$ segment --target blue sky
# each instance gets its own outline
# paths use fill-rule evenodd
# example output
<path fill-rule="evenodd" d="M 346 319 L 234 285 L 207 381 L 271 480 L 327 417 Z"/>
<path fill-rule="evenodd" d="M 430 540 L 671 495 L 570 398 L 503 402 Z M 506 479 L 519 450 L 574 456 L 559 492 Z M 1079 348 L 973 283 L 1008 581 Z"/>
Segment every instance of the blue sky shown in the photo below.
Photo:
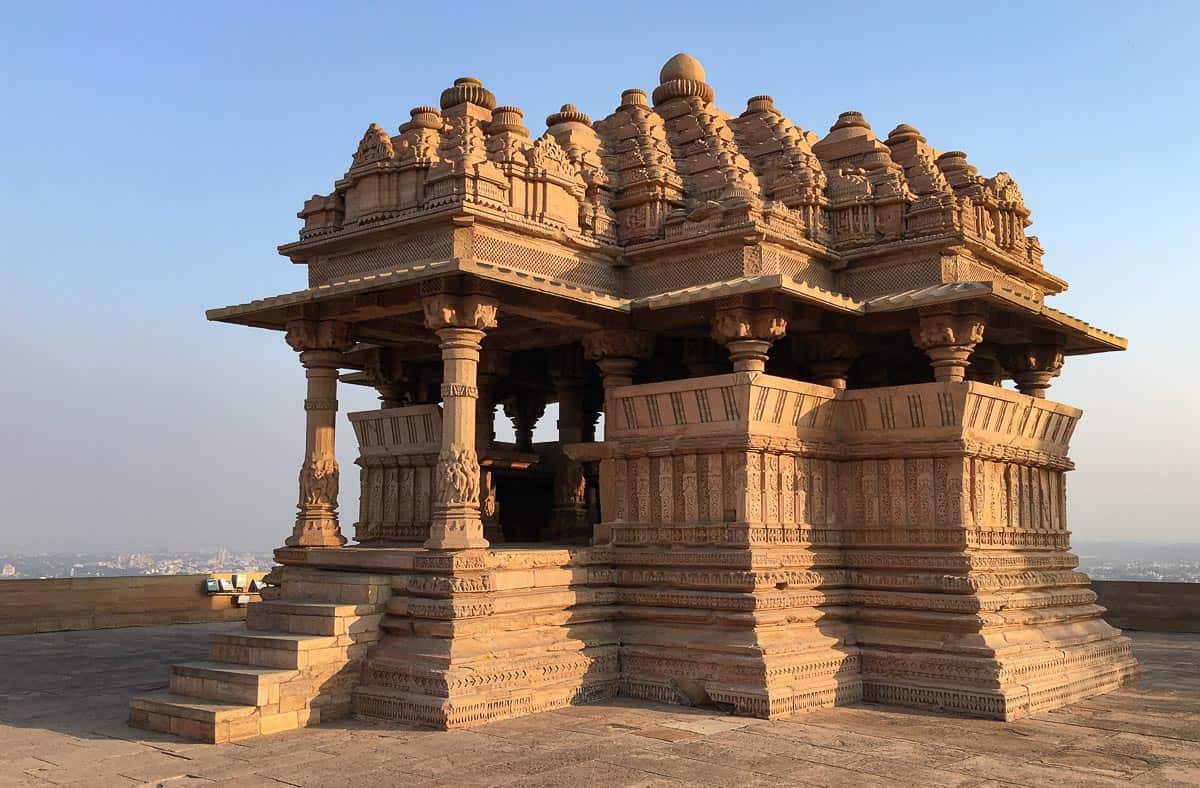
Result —
<path fill-rule="evenodd" d="M 1195 230 L 1200 206 L 1194 174 L 1200 5 L 1193 3 L 796 4 L 606 3 L 545 4 L 115 3 L 9 4 L 0 29 L 0 155 L 6 187 L 0 193 L 0 322 L 10 355 L 0 390 L 12 445 L 0 461 L 0 550 L 277 545 L 289 528 L 302 443 L 303 377 L 294 356 L 277 334 L 205 323 L 203 309 L 303 287 L 304 271 L 274 254 L 274 246 L 297 237 L 296 209 L 342 174 L 365 127 L 374 121 L 394 130 L 414 105 L 432 104 L 457 75 L 477 75 L 504 103 L 522 106 L 531 129 L 565 101 L 598 118 L 611 112 L 625 87 L 654 88 L 661 63 L 680 50 L 702 60 L 721 107 L 737 113 L 751 94 L 768 93 L 795 123 L 821 134 L 847 109 L 859 109 L 881 134 L 903 121 L 915 125 L 941 150 L 962 149 L 984 175 L 1005 169 L 1019 181 L 1046 252 L 1046 267 L 1073 283 L 1054 305 L 1132 339 L 1129 353 L 1070 360 L 1050 395 L 1087 411 L 1072 451 L 1079 466 L 1069 481 L 1072 528 L 1080 538 L 1200 539 L 1200 510 L 1192 493 L 1200 478 L 1189 456 L 1200 437 L 1200 419 L 1186 392 L 1196 387 Z M 356 500 L 349 431 L 341 433 L 344 522 L 353 523 Z M 354 390 L 340 396 L 345 411 L 372 407 L 370 392 Z"/>

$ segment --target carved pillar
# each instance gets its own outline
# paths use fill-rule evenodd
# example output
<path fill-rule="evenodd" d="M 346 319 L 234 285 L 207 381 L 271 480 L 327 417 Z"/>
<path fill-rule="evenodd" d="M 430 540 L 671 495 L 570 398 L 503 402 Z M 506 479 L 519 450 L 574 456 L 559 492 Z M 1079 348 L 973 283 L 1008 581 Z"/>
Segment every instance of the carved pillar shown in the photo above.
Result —
<path fill-rule="evenodd" d="M 494 425 L 495 391 L 501 377 L 509 372 L 510 354 L 506 351 L 482 349 L 477 372 L 478 397 L 476 401 L 476 448 L 478 458 L 482 460 L 486 457 L 495 439 Z M 496 490 L 496 481 L 491 470 L 481 468 L 480 481 L 480 508 L 484 537 L 492 544 L 503 542 L 504 538 L 500 523 Z"/>
<path fill-rule="evenodd" d="M 306 371 L 307 382 L 306 413 L 306 453 L 299 475 L 299 490 L 298 511 L 292 535 L 285 542 L 288 546 L 339 547 L 347 542 L 340 532 L 337 513 L 339 473 L 335 455 L 335 431 L 337 408 L 337 378 L 342 354 L 353 345 L 351 329 L 348 324 L 335 321 L 293 320 L 286 324 L 286 342 L 300 353 L 300 360 Z"/>
<path fill-rule="evenodd" d="M 585 420 L 584 405 L 587 376 L 587 363 L 578 344 L 554 350 L 550 357 L 550 375 L 558 402 L 559 416 L 557 423 L 559 445 L 583 442 L 585 432 Z M 586 482 L 581 464 L 562 454 L 555 475 L 554 504 L 548 536 L 552 539 L 576 541 L 589 539 L 591 529 L 588 519 Z"/>
<path fill-rule="evenodd" d="M 978 312 L 955 312 L 944 308 L 928 309 L 919 312 L 919 326 L 911 330 L 913 341 L 930 359 L 936 381 L 963 382 L 972 351 L 983 338 L 985 325 L 984 316 Z"/>
<path fill-rule="evenodd" d="M 654 348 L 654 338 L 652 334 L 632 329 L 605 329 L 590 333 L 583 338 L 583 345 L 586 358 L 595 361 L 601 372 L 605 398 L 605 413 L 609 412 L 609 394 L 613 389 L 632 384 L 634 371 L 639 359 L 649 358 Z M 605 426 L 607 431 L 608 420 L 606 416 Z"/>
<path fill-rule="evenodd" d="M 806 360 L 812 374 L 813 382 L 839 390 L 846 390 L 848 372 L 859 353 L 859 347 L 851 334 L 844 332 L 835 331 L 809 333 L 795 337 L 794 341 L 797 355 Z"/>
<path fill-rule="evenodd" d="M 1002 347 L 1000 361 L 1013 377 L 1021 393 L 1038 398 L 1045 398 L 1051 379 L 1059 375 L 1064 362 L 1064 357 L 1061 347 L 1055 344 L 1028 344 Z"/>
<path fill-rule="evenodd" d="M 480 508 L 480 470 L 476 449 L 476 431 L 477 369 L 480 353 L 480 345 L 486 330 L 495 326 L 497 307 L 493 299 L 475 295 L 459 296 L 437 293 L 423 298 L 425 324 L 438 335 L 443 363 L 443 381 L 441 389 L 443 408 L 442 442 L 435 473 L 431 534 L 424 546 L 431 549 L 456 550 L 487 547 L 489 543 L 483 536 Z"/>
<path fill-rule="evenodd" d="M 764 372 L 771 344 L 786 333 L 787 319 L 781 310 L 771 307 L 751 307 L 736 303 L 718 304 L 712 323 L 712 338 L 728 350 L 735 372 Z"/>

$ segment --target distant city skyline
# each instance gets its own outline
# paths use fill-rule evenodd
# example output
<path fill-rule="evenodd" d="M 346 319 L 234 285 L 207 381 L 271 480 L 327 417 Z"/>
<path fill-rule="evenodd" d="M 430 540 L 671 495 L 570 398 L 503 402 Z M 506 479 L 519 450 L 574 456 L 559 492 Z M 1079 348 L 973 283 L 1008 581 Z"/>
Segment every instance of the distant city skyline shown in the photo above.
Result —
<path fill-rule="evenodd" d="M 0 546 L 7 550 L 192 550 L 204 545 L 276 546 L 290 532 L 303 444 L 304 376 L 279 334 L 204 322 L 204 309 L 305 287 L 304 270 L 275 255 L 275 246 L 297 238 L 296 211 L 310 194 L 329 191 L 371 121 L 392 130 L 462 74 L 479 76 L 503 103 L 520 105 L 535 136 L 545 116 L 567 101 L 598 118 L 617 106 L 614 85 L 652 87 L 664 60 L 686 50 L 704 62 L 720 108 L 737 114 L 749 96 L 765 93 L 802 126 L 822 136 L 842 110 L 860 109 L 878 133 L 911 122 L 940 150 L 964 149 L 982 174 L 1009 171 L 1020 183 L 1050 270 L 1072 284 L 1052 305 L 1130 339 L 1129 352 L 1069 359 L 1049 395 L 1086 411 L 1071 446 L 1078 468 L 1068 479 L 1068 523 L 1077 538 L 1176 542 L 1200 539 L 1193 450 L 1200 441 L 1200 411 L 1189 403 L 1199 378 L 1186 352 L 1200 343 L 1200 327 L 1182 301 L 1197 292 L 1192 129 L 1200 122 L 1197 4 L 1019 3 L 968 7 L 940 4 L 855 10 L 776 3 L 708 17 L 689 3 L 546 7 L 516 4 L 499 11 L 456 7 L 454 40 L 474 45 L 447 49 L 444 8 L 314 4 L 14 5 L 0 31 L 0 75 L 6 111 L 0 134 L 9 188 L 0 193 L 0 329 L 20 354 L 0 376 L 0 408 L 9 419 L 9 446 L 0 459 Z M 340 392 L 341 527 L 350 534 L 357 515 L 356 449 L 344 413 L 379 406 L 372 390 L 344 385 Z"/>

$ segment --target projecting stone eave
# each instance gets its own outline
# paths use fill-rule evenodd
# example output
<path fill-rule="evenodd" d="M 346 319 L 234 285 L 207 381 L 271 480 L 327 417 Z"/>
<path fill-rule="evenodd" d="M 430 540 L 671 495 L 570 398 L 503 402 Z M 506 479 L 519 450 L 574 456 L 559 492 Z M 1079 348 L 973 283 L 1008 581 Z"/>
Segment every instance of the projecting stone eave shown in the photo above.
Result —
<path fill-rule="evenodd" d="M 629 300 L 601 291 L 584 288 L 570 282 L 506 268 L 481 260 L 452 258 L 444 260 L 412 264 L 239 304 L 210 309 L 205 312 L 207 320 L 283 331 L 287 321 L 308 310 L 320 310 L 324 319 L 338 319 L 344 316 L 328 308 L 338 299 L 385 292 L 431 279 L 465 275 L 501 286 L 508 286 L 578 303 L 602 312 L 629 312 Z"/>
<path fill-rule="evenodd" d="M 852 249 L 843 250 L 837 254 L 839 260 L 838 269 L 870 261 L 900 252 L 908 252 L 937 248 L 949 254 L 964 250 L 1008 273 L 1049 295 L 1055 295 L 1068 290 L 1068 282 L 1064 279 L 1020 260 L 988 243 L 961 233 L 941 233 L 934 235 L 909 237 Z"/>
<path fill-rule="evenodd" d="M 848 315 L 860 315 L 866 313 L 865 304 L 841 293 L 823 289 L 799 279 L 778 273 L 747 276 L 719 282 L 715 282 L 632 299 L 629 306 L 634 309 L 646 309 L 654 311 L 688 305 L 705 303 L 733 296 L 774 293 L 799 302 Z"/>
<path fill-rule="evenodd" d="M 898 312 L 974 300 L 993 309 L 1011 313 L 1023 324 L 1028 323 L 1030 329 L 1061 336 L 1064 342 L 1063 351 L 1066 355 L 1083 355 L 1101 352 L 1122 351 L 1128 348 L 1128 339 L 1089 324 L 997 282 L 956 282 L 915 289 L 873 298 L 861 303 L 864 314 Z"/>

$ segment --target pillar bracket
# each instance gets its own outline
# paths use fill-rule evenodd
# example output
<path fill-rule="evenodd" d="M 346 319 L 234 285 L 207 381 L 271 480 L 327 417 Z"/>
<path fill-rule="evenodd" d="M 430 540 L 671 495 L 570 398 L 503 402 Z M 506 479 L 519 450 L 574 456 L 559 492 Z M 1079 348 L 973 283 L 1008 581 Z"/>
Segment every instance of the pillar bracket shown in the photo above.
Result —
<path fill-rule="evenodd" d="M 985 317 L 981 311 L 956 311 L 942 307 L 919 311 L 919 325 L 910 330 L 915 345 L 925 351 L 930 359 L 936 381 L 962 382 L 970 362 L 969 358 L 976 345 L 984 339 Z"/>

